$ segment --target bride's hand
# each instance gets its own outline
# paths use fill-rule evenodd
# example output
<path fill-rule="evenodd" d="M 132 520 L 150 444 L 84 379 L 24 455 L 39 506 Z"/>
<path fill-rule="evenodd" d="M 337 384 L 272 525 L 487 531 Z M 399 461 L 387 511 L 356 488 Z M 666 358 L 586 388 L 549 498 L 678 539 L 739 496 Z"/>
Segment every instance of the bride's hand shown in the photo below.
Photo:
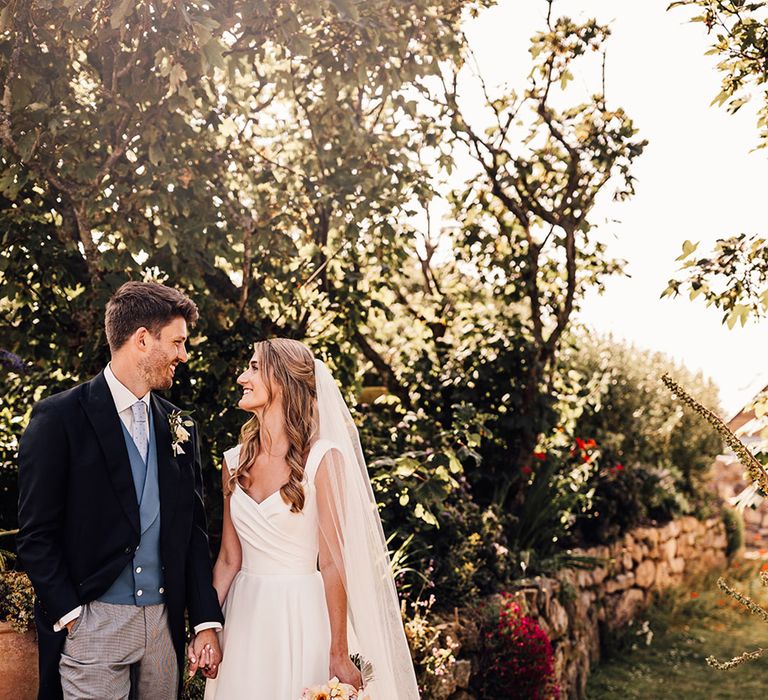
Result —
<path fill-rule="evenodd" d="M 188 667 L 188 671 L 189 677 L 194 676 L 198 668 L 199 660 L 195 654 L 194 649 L 194 635 L 190 640 L 187 649 L 187 654 L 189 663 Z"/>
<path fill-rule="evenodd" d="M 329 672 L 331 678 L 336 677 L 341 682 L 351 685 L 357 689 L 361 689 L 363 684 L 360 671 L 351 660 L 348 655 L 331 656 Z"/>

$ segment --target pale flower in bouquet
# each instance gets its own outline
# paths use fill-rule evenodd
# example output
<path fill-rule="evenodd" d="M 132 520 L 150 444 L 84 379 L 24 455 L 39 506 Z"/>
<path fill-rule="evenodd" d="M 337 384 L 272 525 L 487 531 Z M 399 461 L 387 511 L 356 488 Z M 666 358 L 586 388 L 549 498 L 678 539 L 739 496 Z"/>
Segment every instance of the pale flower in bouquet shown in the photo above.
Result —
<path fill-rule="evenodd" d="M 325 684 L 320 686 L 315 686 L 304 690 L 300 700 L 371 700 L 370 696 L 362 694 L 362 691 L 358 692 L 352 685 L 340 682 L 338 678 L 334 677 Z"/>

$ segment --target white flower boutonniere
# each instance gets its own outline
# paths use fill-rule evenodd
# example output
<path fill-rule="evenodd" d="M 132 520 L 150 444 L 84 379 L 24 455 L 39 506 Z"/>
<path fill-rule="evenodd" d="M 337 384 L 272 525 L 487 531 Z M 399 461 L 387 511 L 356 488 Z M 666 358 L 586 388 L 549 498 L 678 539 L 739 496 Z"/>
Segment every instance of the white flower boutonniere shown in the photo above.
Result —
<path fill-rule="evenodd" d="M 171 445 L 174 457 L 185 453 L 181 445 L 189 440 L 190 434 L 186 427 L 192 427 L 193 422 L 187 418 L 193 413 L 190 411 L 181 411 L 177 410 L 170 413 L 168 417 L 172 440 Z"/>

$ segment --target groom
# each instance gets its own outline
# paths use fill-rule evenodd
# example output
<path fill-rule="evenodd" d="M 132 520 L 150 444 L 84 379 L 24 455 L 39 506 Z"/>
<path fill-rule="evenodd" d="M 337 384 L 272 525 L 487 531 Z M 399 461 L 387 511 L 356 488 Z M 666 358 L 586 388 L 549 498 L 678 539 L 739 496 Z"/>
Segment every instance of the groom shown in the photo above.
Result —
<path fill-rule="evenodd" d="M 187 327 L 199 318 L 195 303 L 177 290 L 155 283 L 126 282 L 107 303 L 105 323 L 112 362 L 92 380 L 36 403 L 19 448 L 19 517 L 18 554 L 35 588 L 40 668 L 40 700 L 67 698 L 171 700 L 179 696 L 185 637 L 185 608 L 195 632 L 194 653 L 210 645 L 213 662 L 206 675 L 214 676 L 221 657 L 216 634 L 223 620 L 212 579 L 202 495 L 200 454 L 196 426 L 183 429 L 177 408 L 153 392 L 170 389 L 177 366 L 187 360 Z"/>

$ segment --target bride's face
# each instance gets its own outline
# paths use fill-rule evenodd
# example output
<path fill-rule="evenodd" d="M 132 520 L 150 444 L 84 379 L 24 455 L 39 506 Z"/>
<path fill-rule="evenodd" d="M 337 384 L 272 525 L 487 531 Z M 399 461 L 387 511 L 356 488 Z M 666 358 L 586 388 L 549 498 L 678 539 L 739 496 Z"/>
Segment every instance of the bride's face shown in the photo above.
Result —
<path fill-rule="evenodd" d="M 269 394 L 264 375 L 260 367 L 260 361 L 255 353 L 250 361 L 247 369 L 238 377 L 237 382 L 243 389 L 243 393 L 238 403 L 239 407 L 244 410 L 254 412 L 266 406 L 269 400 Z"/>

